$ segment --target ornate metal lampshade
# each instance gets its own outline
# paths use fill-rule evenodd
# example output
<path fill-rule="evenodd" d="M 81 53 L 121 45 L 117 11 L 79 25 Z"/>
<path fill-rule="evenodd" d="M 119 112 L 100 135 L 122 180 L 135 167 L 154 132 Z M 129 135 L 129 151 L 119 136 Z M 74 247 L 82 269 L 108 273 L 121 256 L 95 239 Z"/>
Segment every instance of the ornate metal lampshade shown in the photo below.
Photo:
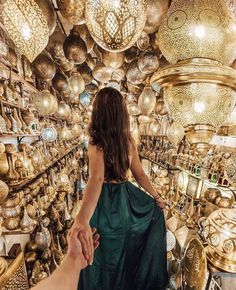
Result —
<path fill-rule="evenodd" d="M 24 56 L 25 55 L 31 63 L 42 51 L 46 46 L 48 42 L 49 36 L 49 30 L 46 19 L 38 5 L 34 0 L 6 0 L 3 5 L 3 9 L 2 16 L 5 28 L 8 33 L 16 46 Z"/>
<path fill-rule="evenodd" d="M 86 3 L 85 13 L 86 23 L 91 34 L 95 41 L 104 49 L 110 51 L 123 51 L 132 46 L 138 39 L 145 25 L 146 19 L 146 0 L 132 0 L 128 1 L 122 0 L 88 0 Z"/>

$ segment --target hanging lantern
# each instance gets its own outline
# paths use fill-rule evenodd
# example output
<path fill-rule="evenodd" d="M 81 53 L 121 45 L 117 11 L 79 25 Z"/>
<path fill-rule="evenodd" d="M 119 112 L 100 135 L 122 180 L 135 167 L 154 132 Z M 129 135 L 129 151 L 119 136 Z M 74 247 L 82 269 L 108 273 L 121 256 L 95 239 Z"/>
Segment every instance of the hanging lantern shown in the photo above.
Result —
<path fill-rule="evenodd" d="M 171 126 L 167 129 L 167 136 L 171 143 L 175 146 L 177 146 L 183 138 L 185 136 L 185 132 L 183 126 L 175 122 L 173 122 Z"/>
<path fill-rule="evenodd" d="M 52 84 L 54 88 L 60 92 L 66 92 L 68 88 L 68 80 L 67 78 L 63 73 L 57 72 L 52 80 Z"/>
<path fill-rule="evenodd" d="M 57 111 L 58 107 L 58 103 L 56 98 L 47 90 L 43 90 L 37 94 L 36 95 L 33 99 L 33 103 L 35 107 L 35 108 L 39 114 L 39 115 L 44 117 L 53 115 Z"/>
<path fill-rule="evenodd" d="M 56 13 L 52 4 L 50 1 L 51 0 L 35 0 L 36 4 L 37 3 L 41 10 L 43 14 L 46 19 L 48 25 L 49 31 L 49 35 L 52 35 L 56 27 L 57 23 L 57 18 Z"/>
<path fill-rule="evenodd" d="M 66 123 L 61 130 L 60 135 L 60 139 L 64 141 L 66 141 L 70 140 L 73 136 L 71 131 L 66 125 Z"/>
<path fill-rule="evenodd" d="M 145 31 L 149 34 L 153 33 L 157 31 L 159 26 L 160 25 L 163 18 L 167 12 L 168 10 L 169 4 L 169 0 L 147 0 L 147 20 L 145 25 L 144 30 Z"/>
<path fill-rule="evenodd" d="M 108 67 L 110 67 L 116 69 L 120 68 L 123 65 L 124 61 L 124 52 L 118 52 L 102 51 L 102 59 L 104 64 Z"/>
<path fill-rule="evenodd" d="M 80 94 L 80 102 L 83 106 L 83 107 L 87 108 L 90 104 L 91 100 L 91 98 L 90 94 L 85 91 L 84 92 Z"/>
<path fill-rule="evenodd" d="M 128 104 L 128 107 L 127 105 L 129 115 L 134 116 L 139 115 L 141 112 L 137 103 L 130 103 L 132 104 Z"/>
<path fill-rule="evenodd" d="M 41 53 L 46 46 L 48 42 L 49 38 L 49 30 L 47 22 L 45 17 L 42 11 L 34 0 L 6 0 L 3 4 L 2 17 L 5 29 L 11 38 L 18 49 L 20 50 L 21 54 L 25 55 L 29 60 L 31 62 Z"/>
<path fill-rule="evenodd" d="M 70 118 L 71 114 L 71 109 L 69 105 L 68 105 L 64 102 L 59 102 L 58 105 L 58 109 L 56 113 L 55 112 L 55 117 L 62 120 L 68 120 Z"/>
<path fill-rule="evenodd" d="M 123 0 L 117 1 L 112 1 L 108 0 L 100 1 L 88 0 L 86 2 L 85 15 L 86 19 L 86 23 L 91 34 L 94 39 L 98 44 L 100 46 L 106 50 L 111 51 L 123 51 L 129 48 L 136 42 L 144 28 L 146 20 L 146 0 L 135 0 L 127 1 Z"/>
<path fill-rule="evenodd" d="M 77 96 L 83 92 L 85 88 L 85 83 L 82 77 L 79 72 L 74 71 L 71 76 L 68 83 L 69 84 L 69 88 L 72 94 Z"/>
<path fill-rule="evenodd" d="M 86 45 L 84 41 L 79 35 L 79 34 L 72 30 L 70 34 L 66 39 L 63 45 L 63 48 L 65 56 L 68 60 L 75 63 L 76 64 L 82 64 L 86 59 L 87 53 L 87 49 Z"/>
<path fill-rule="evenodd" d="M 156 103 L 156 97 L 154 92 L 150 86 L 146 86 L 140 96 L 138 100 L 138 105 L 143 114 L 148 115 L 155 109 Z"/>
<path fill-rule="evenodd" d="M 79 136 L 82 132 L 83 131 L 81 126 L 76 123 L 72 126 L 72 134 L 75 136 Z"/>
<path fill-rule="evenodd" d="M 216 1 L 212 0 L 206 1 L 199 1 L 191 0 L 187 1 L 183 0 L 173 0 L 166 16 L 160 26 L 156 37 L 161 51 L 166 59 L 173 64 L 185 59 L 198 58 L 206 58 L 216 60 L 223 64 L 228 65 L 232 63 L 236 57 L 235 42 L 235 26 L 231 17 L 230 12 L 224 0 Z"/>
<path fill-rule="evenodd" d="M 48 142 L 52 142 L 56 140 L 57 138 L 57 132 L 55 128 L 51 127 L 46 127 L 48 128 L 43 128 L 41 132 L 41 136 L 44 141 Z"/>
<path fill-rule="evenodd" d="M 74 25 L 83 24 L 85 21 L 84 13 L 85 11 L 85 0 L 57 0 L 56 3 L 57 1 L 58 8 L 62 16 L 72 24 Z"/>
<path fill-rule="evenodd" d="M 56 67 L 54 62 L 50 56 L 44 53 L 43 53 L 38 56 L 37 57 L 32 64 L 31 67 L 33 74 L 38 78 L 45 81 L 51 81 L 54 77 L 56 73 Z"/>
<path fill-rule="evenodd" d="M 152 121 L 151 117 L 144 115 L 140 115 L 138 118 L 138 122 L 141 124 L 147 124 L 151 122 Z"/>
<path fill-rule="evenodd" d="M 151 122 L 150 124 L 149 131 L 150 135 L 156 136 L 161 134 L 159 134 L 160 132 L 161 126 L 159 122 L 155 120 L 156 121 Z"/>

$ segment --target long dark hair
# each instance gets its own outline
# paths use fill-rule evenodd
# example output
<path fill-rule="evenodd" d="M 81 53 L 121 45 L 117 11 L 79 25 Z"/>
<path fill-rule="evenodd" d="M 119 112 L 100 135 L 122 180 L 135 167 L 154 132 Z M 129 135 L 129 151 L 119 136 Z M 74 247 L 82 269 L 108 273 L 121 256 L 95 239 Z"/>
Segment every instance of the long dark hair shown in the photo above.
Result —
<path fill-rule="evenodd" d="M 107 87 L 100 90 L 97 94 L 94 100 L 91 121 L 88 129 L 92 144 L 103 150 L 105 166 L 105 179 L 108 180 L 116 179 L 120 180 L 124 180 L 129 166 L 129 155 L 130 147 L 132 143 L 132 139 L 130 131 L 130 127 L 129 116 L 124 98 L 119 91 L 111 87 Z"/>

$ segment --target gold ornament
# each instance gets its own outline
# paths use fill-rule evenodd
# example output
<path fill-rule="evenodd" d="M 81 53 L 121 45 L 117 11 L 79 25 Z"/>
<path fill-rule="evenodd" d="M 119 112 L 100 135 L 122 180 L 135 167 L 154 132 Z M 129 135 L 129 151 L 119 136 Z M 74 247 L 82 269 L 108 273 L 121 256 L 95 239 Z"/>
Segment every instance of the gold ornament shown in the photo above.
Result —
<path fill-rule="evenodd" d="M 57 0 L 57 4 L 60 12 L 65 19 L 68 20 L 71 24 L 76 25 L 81 24 L 85 22 L 84 11 L 85 13 L 85 0 Z"/>
<path fill-rule="evenodd" d="M 225 271 L 229 272 L 236 273 L 236 209 L 220 209 L 213 212 L 207 219 L 203 224 L 204 228 L 203 234 L 208 244 L 207 251 L 207 256 L 211 263 L 216 267 Z"/>
<path fill-rule="evenodd" d="M 74 71 L 71 76 L 68 82 L 69 88 L 72 94 L 76 95 L 77 96 L 84 91 L 85 87 L 85 83 L 82 77 L 79 72 Z"/>
<path fill-rule="evenodd" d="M 137 103 L 132 103 L 127 105 L 129 115 L 134 116 L 139 115 L 141 112 Z"/>
<path fill-rule="evenodd" d="M 228 115 L 232 112 L 235 104 L 236 91 L 236 71 L 213 61 L 202 59 L 193 59 L 193 60 L 181 62 L 173 66 L 166 67 L 152 76 L 151 83 L 158 84 L 164 88 L 164 92 L 165 104 L 173 119 L 184 127 L 196 124 L 207 124 L 216 127 L 220 125 L 226 120 Z"/>
<path fill-rule="evenodd" d="M 160 26 L 158 32 L 157 38 L 160 49 L 163 54 L 168 61 L 173 64 L 179 61 L 199 57 L 213 59 L 227 65 L 231 64 L 236 57 L 235 46 L 235 27 L 229 11 L 226 6 L 225 1 L 203 0 L 191 0 L 187 1 L 183 0 L 173 0 L 167 14 L 167 15 Z"/>
<path fill-rule="evenodd" d="M 144 30 L 145 31 L 149 34 L 153 33 L 157 31 L 159 26 L 160 25 L 163 18 L 167 12 L 168 10 L 169 4 L 169 0 L 147 0 L 147 20 L 145 25 Z"/>
<path fill-rule="evenodd" d="M 158 121 L 154 120 L 154 121 L 150 123 L 149 132 L 150 135 L 155 136 L 160 135 L 160 131 L 161 127 L 160 123 Z"/>
<path fill-rule="evenodd" d="M 123 0 L 117 1 L 103 0 L 96 1 L 92 0 L 88 0 L 86 3 L 85 13 L 86 21 L 89 30 L 92 36 L 99 46 L 109 51 L 123 51 L 129 48 L 136 42 L 140 35 L 145 25 L 146 19 L 146 0 L 136 0 L 127 1 Z"/>
<path fill-rule="evenodd" d="M 56 113 L 55 112 L 55 117 L 62 120 L 68 120 L 71 116 L 71 109 L 69 105 L 68 105 L 64 102 L 59 102 L 58 105 L 58 109 Z"/>
<path fill-rule="evenodd" d="M 35 59 L 31 66 L 32 71 L 36 77 L 41 79 L 45 81 L 49 81 L 52 80 L 56 73 L 56 68 L 55 64 L 51 58 L 51 57 L 44 53 L 42 53 Z"/>
<path fill-rule="evenodd" d="M 171 143 L 175 146 L 176 146 L 180 143 L 183 138 L 185 134 L 184 127 L 179 124 L 175 122 L 173 122 L 171 126 L 167 128 L 167 136 Z"/>
<path fill-rule="evenodd" d="M 155 109 L 156 103 L 156 97 L 154 92 L 150 86 L 146 86 L 140 96 L 138 100 L 138 105 L 140 109 L 143 114 L 148 115 Z"/>
<path fill-rule="evenodd" d="M 75 63 L 76 64 L 82 64 L 86 59 L 87 53 L 87 49 L 86 45 L 84 41 L 80 36 L 75 30 L 72 30 L 70 34 L 66 39 L 63 45 L 63 48 L 65 56 L 68 60 Z"/>
<path fill-rule="evenodd" d="M 56 98 L 47 90 L 43 90 L 37 94 L 34 98 L 33 101 L 34 105 L 40 116 L 50 116 L 54 114 L 58 109 L 58 103 Z"/>
<path fill-rule="evenodd" d="M 52 4 L 50 1 L 51 0 L 35 0 L 35 1 L 39 6 L 43 14 L 46 19 L 48 25 L 49 31 L 49 35 L 53 34 L 54 31 L 56 27 L 57 23 L 57 18 L 56 13 Z"/>
<path fill-rule="evenodd" d="M 25 55 L 31 63 L 42 51 L 46 46 L 48 42 L 49 36 L 49 30 L 46 19 L 38 5 L 34 0 L 6 0 L 3 4 L 2 16 L 5 29 L 10 36 L 16 46 L 21 52 L 24 56 Z"/>

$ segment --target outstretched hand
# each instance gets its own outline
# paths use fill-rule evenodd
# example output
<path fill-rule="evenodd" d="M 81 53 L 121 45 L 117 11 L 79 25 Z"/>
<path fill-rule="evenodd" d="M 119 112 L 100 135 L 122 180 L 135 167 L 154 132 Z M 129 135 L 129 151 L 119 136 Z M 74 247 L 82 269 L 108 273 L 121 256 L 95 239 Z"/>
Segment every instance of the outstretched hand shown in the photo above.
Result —
<path fill-rule="evenodd" d="M 83 235 L 81 235 L 81 229 L 76 227 L 72 227 L 67 236 L 68 246 L 68 251 L 67 255 L 77 261 L 82 269 L 88 266 L 88 265 L 90 261 L 88 258 L 86 250 L 83 249 L 84 242 L 83 240 L 83 244 L 80 239 L 81 237 L 82 239 Z M 97 233 L 95 228 L 91 229 L 89 230 L 91 230 L 92 238 L 92 244 L 93 252 L 99 245 L 99 241 L 100 235 Z"/>

